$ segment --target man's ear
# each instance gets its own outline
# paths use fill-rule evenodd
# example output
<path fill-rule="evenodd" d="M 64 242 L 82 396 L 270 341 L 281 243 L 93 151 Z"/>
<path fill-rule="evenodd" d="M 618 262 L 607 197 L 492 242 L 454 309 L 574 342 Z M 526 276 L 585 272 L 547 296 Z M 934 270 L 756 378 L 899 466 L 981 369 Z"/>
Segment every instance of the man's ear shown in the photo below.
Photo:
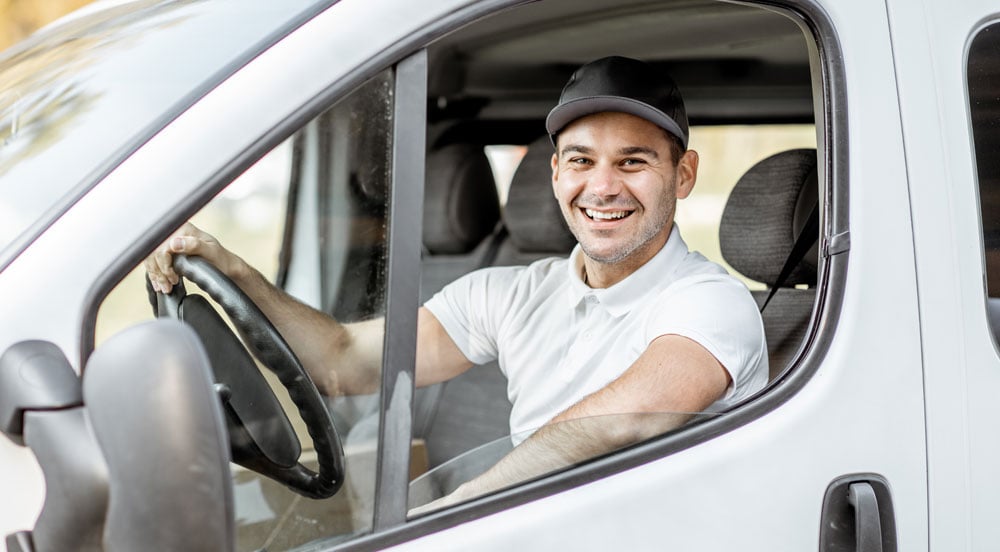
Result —
<path fill-rule="evenodd" d="M 554 153 L 551 158 L 552 178 L 553 192 L 555 195 L 555 187 L 557 183 L 558 179 L 558 154 Z"/>
<path fill-rule="evenodd" d="M 699 162 L 699 156 L 697 152 L 693 150 L 686 150 L 678 161 L 676 169 L 677 173 L 677 178 L 676 197 L 679 199 L 684 199 L 690 194 L 694 187 L 696 182 Z"/>

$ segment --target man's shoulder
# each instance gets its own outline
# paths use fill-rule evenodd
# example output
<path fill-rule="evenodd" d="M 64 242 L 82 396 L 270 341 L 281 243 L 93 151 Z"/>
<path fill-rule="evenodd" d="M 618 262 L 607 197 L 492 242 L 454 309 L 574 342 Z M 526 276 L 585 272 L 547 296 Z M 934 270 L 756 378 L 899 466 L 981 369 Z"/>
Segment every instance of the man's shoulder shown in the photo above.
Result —
<path fill-rule="evenodd" d="M 750 291 L 743 282 L 720 265 L 706 258 L 698 252 L 689 252 L 678 265 L 669 279 L 654 292 L 655 297 L 651 299 L 652 303 L 668 302 L 675 304 L 679 301 L 692 307 L 699 305 L 745 310 L 757 314 L 756 304 Z"/>
<path fill-rule="evenodd" d="M 724 278 L 731 278 L 735 279 L 724 267 L 708 259 L 698 251 L 689 251 L 683 258 L 675 270 L 675 276 L 674 280 L 678 280 L 693 276 L 720 276 Z"/>

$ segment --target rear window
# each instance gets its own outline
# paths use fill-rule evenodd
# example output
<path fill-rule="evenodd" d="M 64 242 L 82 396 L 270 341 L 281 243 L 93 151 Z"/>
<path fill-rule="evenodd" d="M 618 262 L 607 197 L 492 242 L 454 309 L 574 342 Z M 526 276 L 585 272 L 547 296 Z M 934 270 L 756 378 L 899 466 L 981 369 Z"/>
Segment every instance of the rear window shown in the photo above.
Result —
<path fill-rule="evenodd" d="M 974 140 L 975 160 L 978 178 L 985 261 L 985 283 L 988 299 L 988 310 L 994 335 L 1000 335 L 1000 156 L 996 155 L 1000 147 L 1000 120 L 997 115 L 1000 110 L 1000 23 L 992 23 L 981 30 L 972 41 L 969 52 L 967 72 L 970 113 Z"/>

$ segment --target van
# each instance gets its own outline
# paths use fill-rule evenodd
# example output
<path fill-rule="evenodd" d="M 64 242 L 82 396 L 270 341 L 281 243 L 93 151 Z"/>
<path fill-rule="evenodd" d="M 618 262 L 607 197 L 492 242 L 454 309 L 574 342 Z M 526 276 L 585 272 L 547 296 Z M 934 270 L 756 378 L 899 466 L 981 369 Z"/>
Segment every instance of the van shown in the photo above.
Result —
<path fill-rule="evenodd" d="M 1000 355 L 1000 6 L 985 1 L 841 0 L 291 0 L 133 1 L 99 1 L 47 27 L 0 55 L 0 469 L 0 530 L 8 550 L 789 550 L 992 550 L 1000 540 Z M 689 245 L 742 279 L 761 306 L 771 363 L 768 385 L 753 397 L 721 413 L 678 413 L 685 423 L 632 445 L 436 511 L 415 510 L 491 466 L 520 440 L 509 432 L 510 390 L 496 365 L 479 366 L 443 385 L 414 389 L 415 331 L 418 305 L 447 283 L 473 270 L 566 255 L 573 246 L 552 196 L 545 116 L 576 66 L 610 54 L 639 58 L 672 75 L 683 92 L 702 169 L 694 194 L 678 205 L 677 224 Z M 309 380 L 280 332 L 224 278 L 194 257 L 183 259 L 184 291 L 158 296 L 145 280 L 144 259 L 188 220 L 215 235 L 290 296 L 340 320 L 381 325 L 382 370 L 375 393 L 345 398 Z"/>

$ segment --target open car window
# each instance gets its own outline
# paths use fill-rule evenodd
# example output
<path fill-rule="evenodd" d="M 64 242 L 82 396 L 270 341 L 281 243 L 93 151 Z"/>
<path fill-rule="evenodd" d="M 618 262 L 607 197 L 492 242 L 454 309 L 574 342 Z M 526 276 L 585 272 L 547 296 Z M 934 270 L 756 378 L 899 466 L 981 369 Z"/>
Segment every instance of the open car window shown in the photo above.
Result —
<path fill-rule="evenodd" d="M 568 77 L 579 64 L 607 55 L 623 53 L 647 60 L 674 77 L 685 99 L 691 124 L 690 147 L 700 155 L 699 179 L 691 195 L 677 204 L 676 223 L 688 247 L 724 267 L 748 286 L 760 307 L 768 300 L 795 241 L 807 225 L 810 211 L 819 209 L 819 134 L 814 110 L 809 37 L 789 16 L 751 6 L 709 2 L 644 4 L 641 8 L 590 1 L 579 13 L 565 14 L 557 22 L 535 23 L 558 14 L 564 5 L 548 1 L 510 10 L 467 26 L 430 46 L 428 141 L 420 294 L 423 302 L 461 276 L 481 268 L 529 264 L 548 257 L 566 257 L 576 242 L 561 224 L 561 213 L 552 198 L 551 142 L 542 124 Z M 511 390 L 503 370 L 493 361 L 473 368 L 452 381 L 416 392 L 412 435 L 431 471 L 510 433 Z M 800 359 L 817 297 L 819 255 L 815 237 L 808 251 L 773 296 L 763 316 L 769 355 L 769 379 L 774 382 Z M 605 50 L 576 43 L 567 37 L 602 32 Z M 725 61 L 723 51 L 740 53 Z"/>

